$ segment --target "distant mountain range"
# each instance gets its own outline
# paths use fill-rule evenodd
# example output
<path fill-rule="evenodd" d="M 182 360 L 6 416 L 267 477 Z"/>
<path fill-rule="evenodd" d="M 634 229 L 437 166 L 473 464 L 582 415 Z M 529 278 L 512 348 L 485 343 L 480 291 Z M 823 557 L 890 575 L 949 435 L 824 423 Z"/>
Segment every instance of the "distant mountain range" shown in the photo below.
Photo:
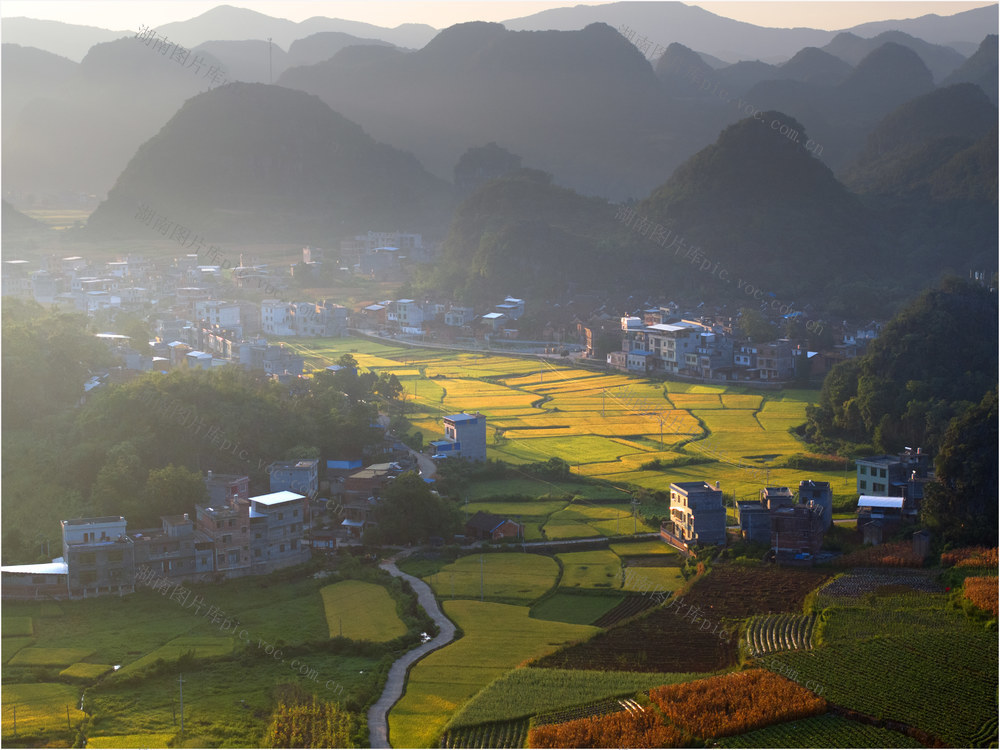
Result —
<path fill-rule="evenodd" d="M 821 47 L 832 41 L 838 32 L 804 28 L 788 29 L 767 28 L 729 19 L 681 2 L 632 2 L 553 9 L 503 22 L 509 30 L 580 30 L 593 23 L 629 27 L 664 48 L 674 41 L 729 62 L 759 59 L 774 63 L 789 58 L 805 46 Z M 197 17 L 156 27 L 158 32 L 189 48 L 215 41 L 265 40 L 269 38 L 286 52 L 295 41 L 320 32 L 337 32 L 364 39 L 376 39 L 399 47 L 420 49 L 439 32 L 425 24 L 405 24 L 392 29 L 359 22 L 317 16 L 298 23 L 243 8 L 221 5 Z M 900 31 L 935 45 L 953 46 L 964 56 L 971 54 L 985 34 L 997 29 L 999 17 L 996 5 L 943 17 L 935 15 L 868 23 L 842 30 L 867 39 L 888 31 Z M 46 50 L 78 62 L 94 44 L 119 38 L 137 31 L 111 31 L 99 28 L 17 17 L 3 20 L 3 41 Z"/>

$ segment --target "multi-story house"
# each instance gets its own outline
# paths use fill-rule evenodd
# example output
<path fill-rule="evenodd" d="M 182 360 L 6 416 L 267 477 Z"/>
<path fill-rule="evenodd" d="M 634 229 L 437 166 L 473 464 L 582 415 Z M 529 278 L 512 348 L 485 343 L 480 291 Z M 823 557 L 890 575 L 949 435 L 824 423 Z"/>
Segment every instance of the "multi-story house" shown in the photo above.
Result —
<path fill-rule="evenodd" d="M 233 328 L 241 325 L 241 307 L 240 303 L 215 300 L 204 300 L 195 303 L 195 318 L 212 326 L 219 326 L 223 328 Z"/>
<path fill-rule="evenodd" d="M 444 440 L 430 441 L 436 455 L 461 457 L 471 460 L 486 461 L 486 419 L 484 415 L 478 413 L 474 414 L 460 413 L 444 417 L 445 436 Z"/>
<path fill-rule="evenodd" d="M 193 520 L 186 513 L 178 516 L 165 516 L 161 518 L 162 530 L 155 530 L 151 532 L 134 532 L 129 535 L 133 539 L 135 567 L 146 566 L 161 577 L 184 579 L 194 578 L 199 572 L 196 568 L 195 529 Z"/>
<path fill-rule="evenodd" d="M 67 592 L 70 597 L 84 597 L 110 593 L 122 594 L 134 591 L 135 569 L 133 541 L 127 536 L 125 517 L 109 517 L 87 518 L 62 521 L 63 559 L 67 566 Z"/>
<path fill-rule="evenodd" d="M 211 554 L 211 571 L 228 576 L 237 576 L 249 573 L 252 563 L 250 542 L 251 528 L 251 503 L 247 500 L 235 494 L 223 503 L 206 506 L 196 506 L 196 511 L 198 530 L 207 535 Z M 204 569 L 209 561 L 202 559 L 208 554 L 203 551 L 198 554 L 197 564 L 199 568 Z"/>
<path fill-rule="evenodd" d="M 319 484 L 318 473 L 319 459 L 304 459 L 303 460 L 274 462 L 267 467 L 271 492 L 289 491 L 305 495 L 309 497 L 314 497 L 318 494 Z"/>
<path fill-rule="evenodd" d="M 927 478 L 930 461 L 928 456 L 918 447 L 915 452 L 909 449 L 897 455 L 882 455 L 856 459 L 857 483 L 857 494 L 879 497 L 901 497 L 909 493 L 913 495 L 920 490 L 915 485 L 923 483 L 915 481 Z"/>
<path fill-rule="evenodd" d="M 414 300 L 410 299 L 401 299 L 396 301 L 396 320 L 401 328 L 419 328 L 423 323 L 425 318 L 423 306 Z"/>
<path fill-rule="evenodd" d="M 670 483 L 670 517 L 675 535 L 688 544 L 724 545 L 726 541 L 726 514 L 721 490 L 703 481 Z"/>
<path fill-rule="evenodd" d="M 267 572 L 306 561 L 309 556 L 309 547 L 302 544 L 305 531 L 306 497 L 294 492 L 282 491 L 250 498 L 250 544 L 254 572 Z"/>
<path fill-rule="evenodd" d="M 444 322 L 446 326 L 459 327 L 470 325 L 475 318 L 475 313 L 474 308 L 470 307 L 452 305 L 444 314 Z"/>
<path fill-rule="evenodd" d="M 792 379 L 795 373 L 792 343 L 787 339 L 779 339 L 779 340 L 758 345 L 757 364 L 760 380 L 781 381 Z"/>

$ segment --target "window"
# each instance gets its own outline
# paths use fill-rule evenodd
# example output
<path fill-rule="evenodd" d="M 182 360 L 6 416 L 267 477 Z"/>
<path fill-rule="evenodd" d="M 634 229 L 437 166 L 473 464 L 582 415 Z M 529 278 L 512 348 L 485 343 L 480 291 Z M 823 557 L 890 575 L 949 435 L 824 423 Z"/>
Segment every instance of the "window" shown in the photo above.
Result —
<path fill-rule="evenodd" d="M 257 548 L 254 551 L 254 556 L 259 558 L 260 556 L 261 558 L 262 553 L 261 549 Z"/>
<path fill-rule="evenodd" d="M 297 509 L 295 509 L 293 513 L 293 516 L 297 518 L 299 514 L 299 510 Z"/>
<path fill-rule="evenodd" d="M 228 534 L 224 535 L 223 534 L 222 540 L 224 544 L 228 544 L 230 543 L 232 539 L 232 535 Z"/>
<path fill-rule="evenodd" d="M 859 473 L 862 475 L 867 475 L 867 466 L 863 465 L 860 465 L 859 469 Z"/>
<path fill-rule="evenodd" d="M 232 519 L 231 518 L 228 522 L 228 526 L 229 528 L 233 528 L 234 526 L 234 520 Z"/>
<path fill-rule="evenodd" d="M 82 565 L 92 565 L 96 563 L 96 555 L 92 552 L 80 554 L 79 563 Z"/>
<path fill-rule="evenodd" d="M 97 578 L 96 571 L 83 571 L 80 573 L 79 580 L 80 584 L 85 585 L 95 583 Z"/>
<path fill-rule="evenodd" d="M 873 483 L 873 491 L 878 492 L 884 492 L 886 489 L 886 485 L 882 483 Z"/>
<path fill-rule="evenodd" d="M 880 478 L 886 478 L 887 476 L 887 471 L 884 467 L 879 470 L 879 474 Z"/>
<path fill-rule="evenodd" d="M 279 547 L 279 552 L 285 552 L 285 545 L 283 544 L 282 543 Z"/>
<path fill-rule="evenodd" d="M 118 563 L 122 562 L 123 558 L 123 552 L 120 550 L 114 550 L 107 553 L 107 559 L 108 563 Z"/>
<path fill-rule="evenodd" d="M 262 536 L 261 532 L 256 532 L 255 531 L 254 538 L 259 540 L 260 538 L 261 540 Z"/>
<path fill-rule="evenodd" d="M 229 550 L 228 553 L 228 562 L 231 564 L 235 564 L 239 563 L 240 559 L 240 555 L 239 550 Z"/>
<path fill-rule="evenodd" d="M 281 512 L 280 511 L 277 515 L 277 519 L 280 521 L 281 520 L 283 520 L 284 514 Z"/>
<path fill-rule="evenodd" d="M 866 480 L 860 480 L 859 483 L 859 487 L 862 491 L 867 489 L 867 484 Z"/>

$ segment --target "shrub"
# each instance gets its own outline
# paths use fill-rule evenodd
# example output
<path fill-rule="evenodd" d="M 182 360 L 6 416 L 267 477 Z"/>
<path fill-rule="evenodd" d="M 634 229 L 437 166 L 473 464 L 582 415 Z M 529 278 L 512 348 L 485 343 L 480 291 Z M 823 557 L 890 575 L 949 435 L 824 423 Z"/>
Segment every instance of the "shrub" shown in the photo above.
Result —
<path fill-rule="evenodd" d="M 998 576 L 982 576 L 965 578 L 963 597 L 977 607 L 994 615 L 998 616 Z"/>
<path fill-rule="evenodd" d="M 668 748 L 683 747 L 688 744 L 686 736 L 674 727 L 665 725 L 655 711 L 649 709 L 642 711 L 631 712 L 626 711 L 603 716 L 584 718 L 558 724 L 546 725 L 532 729 L 529 733 L 528 744 L 529 748 L 591 748 L 606 747 L 629 748 L 657 747 Z"/>

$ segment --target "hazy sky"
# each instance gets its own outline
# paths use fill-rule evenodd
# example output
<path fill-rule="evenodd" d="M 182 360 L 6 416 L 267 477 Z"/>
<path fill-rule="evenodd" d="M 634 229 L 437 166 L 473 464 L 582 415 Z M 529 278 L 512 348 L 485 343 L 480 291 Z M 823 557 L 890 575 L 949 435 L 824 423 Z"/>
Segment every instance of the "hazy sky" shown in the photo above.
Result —
<path fill-rule="evenodd" d="M 547 8 L 600 3 L 571 0 L 564 2 L 538 2 L 531 0 L 459 0 L 428 2 L 421 0 L 289 0 L 142 0 L 4 0 L 0 6 L 0 17 L 23 16 L 121 30 L 136 29 L 141 25 L 156 25 L 191 18 L 221 4 L 250 8 L 268 15 L 298 21 L 317 16 L 363 21 L 390 28 L 408 22 L 425 23 L 438 28 L 469 20 L 501 21 L 538 12 Z M 931 13 L 947 15 L 994 3 L 941 1 L 935 2 L 878 2 L 810 0 L 759 2 L 702 2 L 692 3 L 720 15 L 764 26 L 785 27 L 805 26 L 830 30 L 844 29 L 868 21 L 916 17 Z"/>

